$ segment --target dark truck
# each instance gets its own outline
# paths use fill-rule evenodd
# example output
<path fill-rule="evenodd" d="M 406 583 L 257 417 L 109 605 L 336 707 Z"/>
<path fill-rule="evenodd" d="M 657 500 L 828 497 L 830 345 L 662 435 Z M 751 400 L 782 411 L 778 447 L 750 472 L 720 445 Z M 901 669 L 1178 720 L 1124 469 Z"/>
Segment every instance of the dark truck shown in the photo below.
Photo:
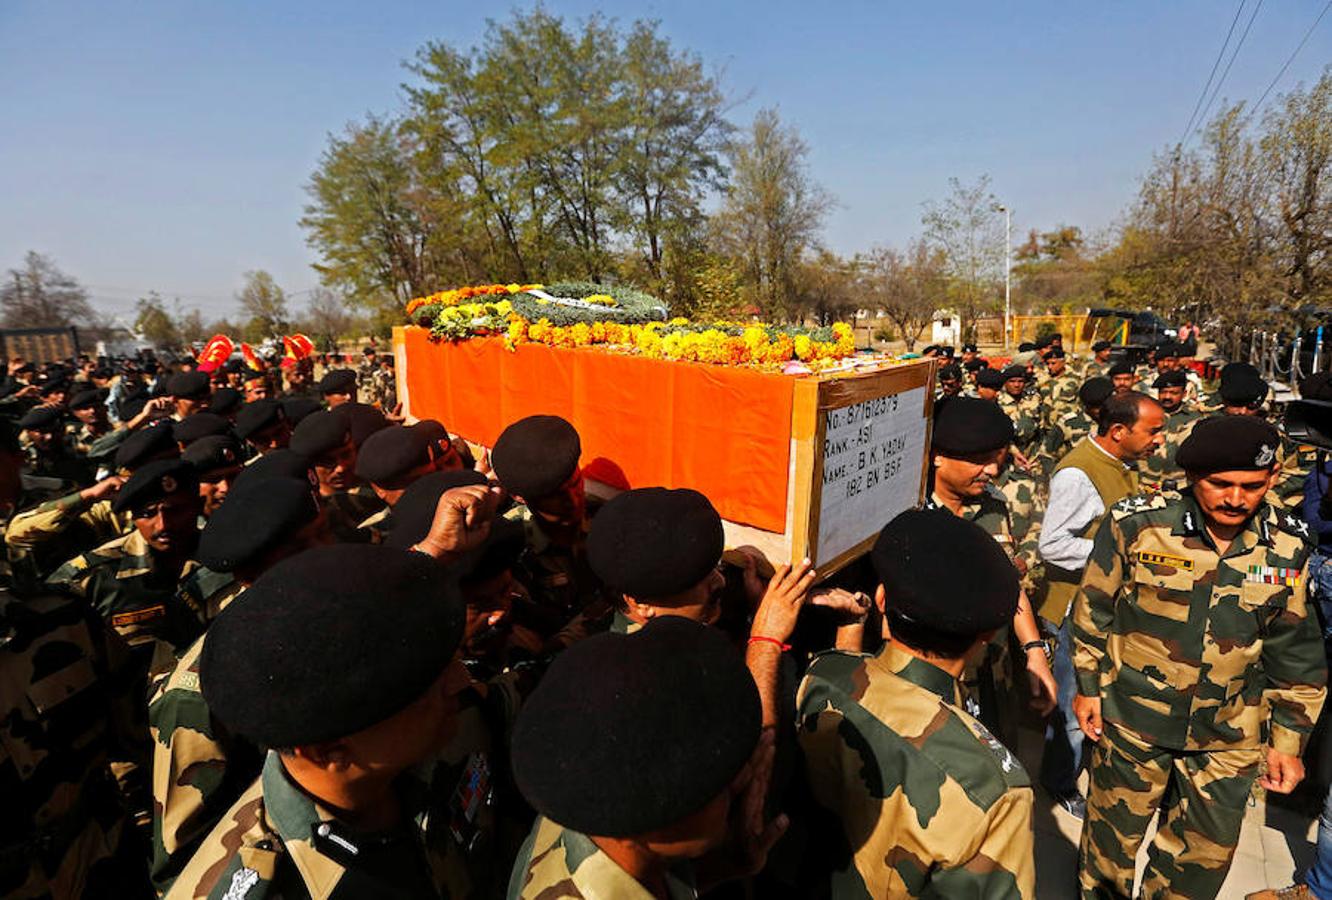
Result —
<path fill-rule="evenodd" d="M 1087 327 L 1091 334 L 1091 341 L 1108 340 L 1117 345 L 1113 353 L 1117 357 L 1122 357 L 1135 364 L 1143 360 L 1151 350 L 1175 342 L 1178 332 L 1153 311 L 1133 311 L 1101 308 L 1089 310 Z"/>

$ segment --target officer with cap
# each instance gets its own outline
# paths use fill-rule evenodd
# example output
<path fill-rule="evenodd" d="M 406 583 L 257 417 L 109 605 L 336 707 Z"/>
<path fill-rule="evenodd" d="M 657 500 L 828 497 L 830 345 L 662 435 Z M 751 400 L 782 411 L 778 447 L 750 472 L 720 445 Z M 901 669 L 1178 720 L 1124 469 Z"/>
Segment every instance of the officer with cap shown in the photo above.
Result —
<path fill-rule="evenodd" d="M 173 374 L 166 382 L 166 393 L 173 399 L 174 411 L 173 418 L 179 422 L 194 413 L 206 409 L 211 398 L 211 386 L 208 374 L 196 371 Z"/>
<path fill-rule="evenodd" d="M 591 524 L 582 470 L 579 465 L 581 446 L 579 435 L 570 423 L 556 415 L 535 415 L 520 420 L 503 429 L 491 453 L 491 463 L 496 479 L 518 504 L 505 517 L 523 522 L 528 545 L 520 564 L 538 605 L 566 621 L 584 610 L 588 604 L 599 599 L 601 585 L 586 561 L 586 539 Z"/>
<path fill-rule="evenodd" d="M 33 408 L 23 415 L 18 421 L 25 453 L 27 470 L 33 475 L 58 479 L 80 485 L 88 479 L 90 472 L 86 461 L 73 453 L 67 440 L 65 415 L 63 409 L 54 406 L 40 405 Z"/>
<path fill-rule="evenodd" d="M 235 428 L 237 435 L 260 455 L 289 446 L 292 430 L 281 401 L 269 398 L 245 404 L 236 415 Z"/>
<path fill-rule="evenodd" d="M 1134 386 L 1137 381 L 1137 377 L 1131 364 L 1124 360 L 1120 360 L 1109 367 L 1106 373 L 1111 380 L 1116 394 L 1126 394 L 1134 390 Z"/>
<path fill-rule="evenodd" d="M 290 449 L 309 459 L 318 480 L 321 499 L 328 513 L 330 526 L 339 540 L 359 543 L 372 540 L 372 532 L 358 530 L 358 525 L 386 506 L 355 474 L 358 458 L 358 452 L 349 418 L 335 410 L 315 412 L 302 420 L 293 432 Z"/>
<path fill-rule="evenodd" d="M 316 387 L 318 393 L 322 395 L 329 408 L 333 409 L 342 404 L 357 402 L 357 373 L 351 369 L 332 369 L 321 378 Z"/>
<path fill-rule="evenodd" d="M 1005 381 L 1003 373 L 999 370 L 987 367 L 982 367 L 975 373 L 975 396 L 984 400 L 997 402 Z"/>
<path fill-rule="evenodd" d="M 1072 613 L 1078 695 L 1073 707 L 1086 738 L 1094 742 L 1086 823 L 1080 849 L 1080 882 L 1084 897 L 1133 897 L 1135 854 L 1164 795 L 1169 795 L 1141 884 L 1147 896 L 1215 897 L 1227 875 L 1255 778 L 1268 792 L 1289 793 L 1303 778 L 1302 752 L 1325 700 L 1327 672 L 1319 626 L 1307 602 L 1307 561 L 1311 548 L 1305 522 L 1265 502 L 1276 476 L 1277 429 L 1254 416 L 1226 416 L 1200 421 L 1176 457 L 1189 480 L 1182 495 L 1131 496 L 1114 505 L 1099 526 Z"/>
<path fill-rule="evenodd" d="M 193 442 L 185 450 L 181 458 L 194 465 L 199 479 L 199 489 L 202 502 L 201 515 L 207 518 L 212 516 L 226 499 L 233 481 L 242 469 L 243 452 L 238 440 L 229 433 L 204 437 Z"/>
<path fill-rule="evenodd" d="M 1110 365 L 1110 358 L 1113 345 L 1109 340 L 1098 340 L 1091 345 L 1092 357 L 1086 362 L 1081 373 L 1084 380 L 1096 377 L 1107 376 Z"/>
<path fill-rule="evenodd" d="M 48 578 L 48 584 L 69 590 L 86 600 L 134 650 L 146 673 L 159 641 L 178 653 L 203 631 L 203 619 L 176 597 L 177 584 L 191 572 L 198 539 L 198 520 L 201 504 L 195 466 L 181 459 L 153 462 L 137 470 L 114 497 L 113 510 L 131 514 L 133 531 L 67 562 Z"/>
<path fill-rule="evenodd" d="M 962 370 L 957 364 L 948 364 L 940 368 L 938 374 L 938 392 L 935 399 L 940 399 L 959 395 L 962 390 Z"/>
<path fill-rule="evenodd" d="M 1015 616 L 1020 590 L 1017 573 L 1003 549 L 978 526 L 944 510 L 912 510 L 898 515 L 879 535 L 870 556 L 879 583 L 873 600 L 883 615 L 884 646 L 876 655 L 829 652 L 815 657 L 799 689 L 799 736 L 812 795 L 823 815 L 810 828 L 819 841 L 806 856 L 813 895 L 897 897 L 1035 897 L 1032 792 L 1027 775 L 1014 755 L 962 706 L 957 685 L 969 657 Z"/>
<path fill-rule="evenodd" d="M 979 526 L 1002 547 L 1022 576 L 1038 561 L 1030 547 L 1018 547 L 1007 502 L 994 483 L 1009 463 L 1009 446 L 1013 437 L 1013 424 L 995 404 L 977 399 L 961 398 L 939 405 L 936 412 L 931 447 L 931 492 L 926 507 L 946 510 Z M 992 641 L 982 674 L 973 669 L 967 680 L 974 696 L 978 690 L 980 704 L 976 712 L 1011 745 L 1016 740 L 1016 720 L 1007 700 L 1013 665 L 1008 656 L 1008 641 L 1006 628 Z M 1053 707 L 1056 689 L 1047 646 L 1043 640 L 1032 608 L 1024 592 L 1011 623 L 1021 649 L 1037 707 L 1044 715 Z"/>
<path fill-rule="evenodd" d="M 424 555 L 381 546 L 317 547 L 278 563 L 229 606 L 211 627 L 199 661 L 199 684 L 212 715 L 232 733 L 268 750 L 259 776 L 205 838 L 166 896 L 176 898 L 281 895 L 285 897 L 470 897 L 479 874 L 469 852 L 468 814 L 482 804 L 491 786 L 472 778 L 472 771 L 439 760 L 458 724 L 458 697 L 470 684 L 456 653 L 464 624 L 461 606 L 443 568 Z M 459 767 L 464 777 L 449 780 Z"/>
<path fill-rule="evenodd" d="M 147 710 L 153 738 L 153 849 L 152 878 L 159 893 L 164 892 L 217 821 L 259 773 L 263 755 L 255 746 L 222 728 L 211 715 L 198 683 L 199 661 L 207 635 L 207 631 L 185 651 L 168 675 L 157 684 Z M 278 476 L 247 480 L 203 529 L 197 555 L 200 566 L 181 588 L 183 595 L 203 572 L 220 585 L 210 597 L 198 596 L 189 601 L 211 621 L 266 571 L 284 559 L 333 540 L 316 499 L 305 480 Z M 210 778 L 192 778 L 191 772 L 210 772 Z"/>
<path fill-rule="evenodd" d="M 1015 431 L 1013 443 L 1026 459 L 1034 458 L 1043 434 L 1045 417 L 1039 392 L 1028 391 L 1030 380 L 1027 369 L 1019 365 L 1013 365 L 1003 370 L 1003 390 L 998 396 L 999 406 L 1013 422 Z"/>
<path fill-rule="evenodd" d="M 1153 383 L 1155 395 L 1166 414 L 1162 446 L 1142 462 L 1140 484 L 1145 491 L 1157 493 L 1166 490 L 1178 490 L 1184 487 L 1185 475 L 1176 462 L 1179 448 L 1203 416 L 1185 400 L 1189 382 L 1184 372 L 1177 369 L 1170 369 L 1157 376 Z"/>
<path fill-rule="evenodd" d="M 366 483 L 385 504 L 384 508 L 361 522 L 359 528 L 375 532 L 377 540 L 392 528 L 391 511 L 408 487 L 418 479 L 436 470 L 436 462 L 431 453 L 430 431 L 419 426 L 392 425 L 376 432 L 368 437 L 358 451 L 355 471 L 357 478 Z"/>
<path fill-rule="evenodd" d="M 1046 370 L 1048 377 L 1040 387 L 1041 401 L 1045 408 L 1047 427 L 1057 421 L 1061 416 L 1077 407 L 1080 379 L 1068 370 L 1065 351 L 1060 346 L 1051 346 L 1044 356 Z"/>
<path fill-rule="evenodd" d="M 1270 386 L 1252 365 L 1238 362 L 1228 364 L 1222 369 L 1218 391 L 1222 414 L 1232 416 L 1250 416 L 1266 418 L 1267 410 L 1266 403 L 1270 393 Z M 1302 500 L 1304 482 L 1312 468 L 1313 460 L 1301 458 L 1298 445 L 1282 433 L 1277 449 L 1277 460 L 1280 472 L 1277 482 L 1272 490 L 1273 497 L 1287 507 L 1297 508 Z"/>
<path fill-rule="evenodd" d="M 772 763 L 772 739 L 761 735 L 760 699 L 744 664 L 723 633 L 674 615 L 655 620 L 634 634 L 605 633 L 588 639 L 560 654 L 520 714 L 513 738 L 513 768 L 518 788 L 540 814 L 514 865 L 507 896 L 520 900 L 554 896 L 578 898 L 694 897 L 721 879 L 756 872 L 787 825 L 785 815 L 765 824 L 762 809 Z"/>
<path fill-rule="evenodd" d="M 104 390 L 94 388 L 81 390 L 72 396 L 68 406 L 70 414 L 77 420 L 78 424 L 72 436 L 72 441 L 75 451 L 85 456 L 94 456 L 94 447 L 114 430 L 108 418 L 105 402 L 107 394 Z"/>

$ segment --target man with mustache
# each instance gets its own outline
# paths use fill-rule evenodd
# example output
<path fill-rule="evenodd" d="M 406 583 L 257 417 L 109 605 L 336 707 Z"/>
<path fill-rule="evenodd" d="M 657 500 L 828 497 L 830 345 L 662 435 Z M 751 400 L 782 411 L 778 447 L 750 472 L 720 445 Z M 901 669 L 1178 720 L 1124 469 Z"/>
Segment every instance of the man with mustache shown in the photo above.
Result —
<path fill-rule="evenodd" d="M 1167 795 L 1142 882 L 1142 896 L 1205 899 L 1217 896 L 1229 869 L 1255 779 L 1268 792 L 1289 793 L 1303 778 L 1302 752 L 1325 700 L 1327 672 L 1319 626 L 1306 598 L 1310 533 L 1304 521 L 1265 501 L 1280 471 L 1276 463 L 1277 429 L 1254 416 L 1224 416 L 1201 421 L 1181 447 L 1177 459 L 1189 478 L 1184 495 L 1133 496 L 1116 503 L 1099 525 L 1072 614 L 1078 694 L 1073 707 L 1084 735 L 1094 743 L 1086 821 L 1080 848 L 1079 879 L 1084 899 L 1134 896 L 1135 856 L 1149 823 Z"/>

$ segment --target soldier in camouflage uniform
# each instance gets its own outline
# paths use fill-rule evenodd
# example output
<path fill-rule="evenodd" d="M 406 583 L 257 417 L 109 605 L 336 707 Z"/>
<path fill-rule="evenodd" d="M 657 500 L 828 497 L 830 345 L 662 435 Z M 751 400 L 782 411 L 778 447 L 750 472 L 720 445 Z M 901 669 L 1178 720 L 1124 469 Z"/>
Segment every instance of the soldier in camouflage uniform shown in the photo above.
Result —
<path fill-rule="evenodd" d="M 1029 389 L 1030 381 L 1025 370 L 1015 365 L 1003 370 L 1004 386 L 998 397 L 999 405 L 1014 423 L 1015 432 L 1013 444 L 1024 457 L 1030 459 L 1035 457 L 1044 431 L 1045 415 L 1039 394 Z"/>
<path fill-rule="evenodd" d="M 513 769 L 518 786 L 539 816 L 513 867 L 507 895 L 510 900 L 546 898 L 605 898 L 690 900 L 711 885 L 697 882 L 694 871 L 709 873 L 712 882 L 757 871 L 786 825 L 784 816 L 765 826 L 762 809 L 774 752 L 771 737 L 761 738 L 761 708 L 757 689 L 741 657 L 721 631 L 677 616 L 657 618 L 633 634 L 604 633 L 577 644 L 559 656 L 520 716 L 513 737 Z M 741 834 L 731 855 L 726 852 L 731 822 Z M 579 718 L 568 715 L 572 703 L 585 712 Z"/>
<path fill-rule="evenodd" d="M 19 419 L 18 425 L 22 430 L 22 444 L 25 449 L 27 470 L 30 474 L 61 479 L 77 484 L 83 483 L 91 473 L 86 459 L 78 456 L 74 452 L 62 409 L 43 405 L 34 408 Z"/>
<path fill-rule="evenodd" d="M 292 434 L 290 449 L 310 460 L 317 479 L 320 496 L 328 516 L 329 524 L 338 540 L 353 543 L 363 543 L 372 541 L 373 532 L 358 528 L 364 521 L 386 506 L 369 485 L 362 484 L 356 475 L 358 449 L 349 417 L 342 412 L 345 407 L 312 413 L 301 421 Z"/>
<path fill-rule="evenodd" d="M 135 841 L 127 808 L 141 808 L 137 777 L 146 761 L 141 704 L 125 648 L 80 601 L 54 595 L 16 596 L 7 590 L 0 592 L 0 794 L 5 811 L 0 817 L 0 895 L 10 898 L 114 898 L 146 896 L 148 885 L 139 842 Z"/>
<path fill-rule="evenodd" d="M 1060 460 L 1077 444 L 1094 431 L 1102 406 L 1113 390 L 1113 385 L 1109 378 L 1097 376 L 1089 379 L 1078 388 L 1079 408 L 1063 413 L 1054 421 L 1042 440 L 1042 445 L 1036 461 L 1039 470 L 1044 478 L 1048 480 Z"/>
<path fill-rule="evenodd" d="M 994 483 L 1007 462 L 1008 445 L 1013 435 L 1012 424 L 990 402 L 969 398 L 960 398 L 940 405 L 935 420 L 931 450 L 933 475 L 927 508 L 945 509 L 977 525 L 1001 545 L 1022 577 L 1027 574 L 1027 561 L 1016 541 L 1007 500 Z M 1015 747 L 1017 718 L 1011 702 L 1014 664 L 1009 655 L 1009 631 L 1002 628 L 988 644 L 985 655 L 968 668 L 962 679 L 974 704 L 973 711 L 1004 741 Z M 1055 684 L 1049 665 L 1048 654 L 1026 594 L 1022 594 L 1011 624 L 1013 634 L 1021 646 L 1033 693 L 1045 713 L 1054 704 Z"/>
<path fill-rule="evenodd" d="M 1180 370 L 1169 370 L 1157 378 L 1153 384 L 1155 394 L 1167 417 L 1163 432 L 1164 442 L 1152 455 L 1143 461 L 1140 471 L 1140 484 L 1143 490 L 1153 493 L 1181 490 L 1185 487 L 1184 473 L 1176 461 L 1179 448 L 1203 416 L 1186 403 L 1187 378 Z"/>
<path fill-rule="evenodd" d="M 1111 364 L 1110 357 L 1113 345 L 1110 341 L 1101 340 L 1092 344 L 1091 349 L 1093 355 L 1083 366 L 1080 374 L 1084 381 L 1094 377 L 1107 376 Z"/>
<path fill-rule="evenodd" d="M 491 763 L 487 746 L 458 747 L 468 729 L 462 712 L 470 682 L 455 654 L 463 628 L 462 608 L 442 566 L 423 555 L 378 545 L 317 547 L 277 564 L 227 608 L 210 630 L 199 663 L 200 681 L 209 710 L 233 732 L 269 750 L 259 777 L 226 812 L 172 885 L 168 898 L 340 898 L 382 896 L 492 897 L 499 891 L 504 872 L 493 855 L 499 851 L 489 831 L 493 790 L 504 770 Z M 279 673 L 285 686 L 280 694 L 262 686 Z M 332 753 L 351 762 L 345 768 L 327 761 Z"/>
<path fill-rule="evenodd" d="M 1275 478 L 1276 430 L 1249 416 L 1203 420 L 1180 449 L 1178 460 L 1189 474 L 1189 491 L 1182 495 L 1134 496 L 1115 504 L 1100 525 L 1072 613 L 1078 690 L 1074 708 L 1084 733 L 1094 743 L 1087 822 L 1080 847 L 1080 882 L 1084 897 L 1131 897 L 1135 854 L 1164 795 L 1171 796 L 1149 853 L 1143 896 L 1200 900 L 1216 896 L 1229 868 L 1254 780 L 1270 792 L 1289 793 L 1304 776 L 1300 756 L 1325 699 L 1326 665 L 1318 624 L 1307 603 L 1308 529 L 1302 521 L 1263 502 Z"/>
<path fill-rule="evenodd" d="M 79 423 L 72 436 L 73 447 L 78 454 L 86 457 L 92 454 L 95 446 L 114 430 L 108 418 L 105 403 L 105 392 L 93 388 L 75 393 L 69 401 L 69 411 Z"/>
<path fill-rule="evenodd" d="M 1222 370 L 1219 389 L 1222 415 L 1265 418 L 1268 413 L 1267 402 L 1271 394 L 1271 388 L 1254 367 L 1245 363 L 1230 363 Z M 1313 465 L 1312 454 L 1301 454 L 1299 445 L 1282 432 L 1277 449 L 1278 480 L 1272 490 L 1272 498 L 1289 508 L 1298 508 L 1302 501 L 1304 483 Z"/>
<path fill-rule="evenodd" d="M 810 823 L 816 842 L 803 861 L 806 872 L 819 882 L 811 895 L 843 897 L 952 897 L 1029 898 L 1035 896 L 1034 848 L 1031 822 L 1033 797 L 1029 779 L 1016 757 L 961 705 L 957 681 L 968 656 L 978 651 L 990 633 L 1012 620 L 1020 591 L 1016 572 L 1001 549 L 975 525 L 937 509 L 902 513 L 883 530 L 870 556 L 880 583 L 874 600 L 883 613 L 886 644 L 877 655 L 830 652 L 815 657 L 798 691 L 799 738 L 812 795 L 821 812 Z M 956 605 L 958 595 L 970 598 L 965 607 Z"/>
<path fill-rule="evenodd" d="M 1046 414 L 1045 423 L 1047 428 L 1064 414 L 1078 408 L 1078 391 L 1081 383 L 1077 376 L 1067 370 L 1066 355 L 1060 347 L 1053 347 L 1046 356 L 1046 365 L 1049 377 L 1040 387 L 1040 398 Z"/>
<path fill-rule="evenodd" d="M 145 673 L 149 673 L 160 643 L 178 653 L 203 632 L 204 623 L 200 614 L 182 603 L 177 594 L 177 585 L 196 565 L 191 559 L 197 543 L 200 502 L 197 477 L 192 465 L 179 459 L 151 463 L 139 469 L 122 487 L 113 505 L 115 512 L 131 512 L 136 530 L 67 562 L 47 579 L 49 585 L 69 590 L 86 600 L 130 646 Z"/>

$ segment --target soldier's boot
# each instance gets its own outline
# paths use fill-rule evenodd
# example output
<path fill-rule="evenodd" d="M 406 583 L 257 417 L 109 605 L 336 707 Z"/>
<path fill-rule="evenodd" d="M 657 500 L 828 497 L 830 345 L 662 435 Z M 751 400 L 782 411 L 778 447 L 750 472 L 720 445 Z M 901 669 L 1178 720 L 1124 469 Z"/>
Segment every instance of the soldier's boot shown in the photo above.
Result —
<path fill-rule="evenodd" d="M 1147 868 L 1143 875 L 1142 892 L 1143 900 L 1208 900 L 1218 895 L 1233 859 L 1247 805 L 1264 751 L 1253 748 L 1183 754 L 1175 759 L 1170 780 L 1174 801 L 1162 810 L 1160 826 L 1149 851 Z"/>
<path fill-rule="evenodd" d="M 1086 900 L 1128 899 L 1133 897 L 1136 854 L 1165 791 L 1171 771 L 1171 757 L 1109 726 L 1093 747 L 1089 768 L 1089 792 L 1079 851 L 1078 873 L 1081 895 Z"/>

